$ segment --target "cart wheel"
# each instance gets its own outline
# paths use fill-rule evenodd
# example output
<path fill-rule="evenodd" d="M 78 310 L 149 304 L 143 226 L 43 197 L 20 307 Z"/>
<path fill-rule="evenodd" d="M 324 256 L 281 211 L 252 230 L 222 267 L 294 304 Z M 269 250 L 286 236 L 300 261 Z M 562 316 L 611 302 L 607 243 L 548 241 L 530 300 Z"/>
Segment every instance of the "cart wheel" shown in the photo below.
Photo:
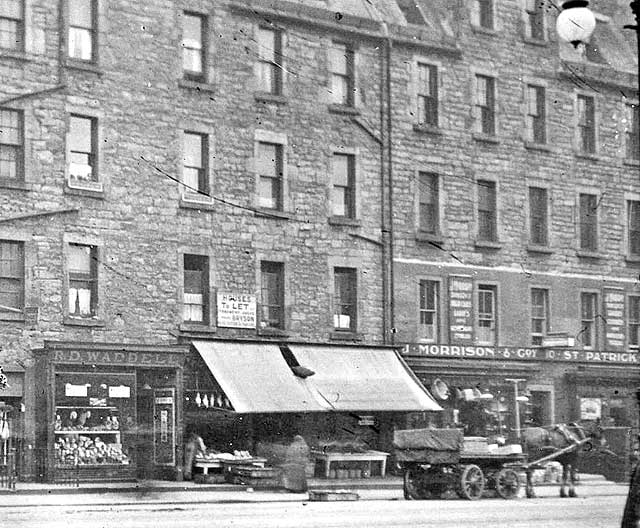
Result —
<path fill-rule="evenodd" d="M 481 498 L 485 487 L 485 478 L 481 468 L 473 464 L 462 466 L 462 471 L 460 477 L 459 486 L 457 492 L 460 497 L 469 500 L 477 500 Z"/>
<path fill-rule="evenodd" d="M 509 468 L 503 468 L 495 475 L 495 488 L 497 495 L 506 500 L 514 499 L 517 498 L 520 487 L 520 482 L 519 477 L 516 471 Z"/>

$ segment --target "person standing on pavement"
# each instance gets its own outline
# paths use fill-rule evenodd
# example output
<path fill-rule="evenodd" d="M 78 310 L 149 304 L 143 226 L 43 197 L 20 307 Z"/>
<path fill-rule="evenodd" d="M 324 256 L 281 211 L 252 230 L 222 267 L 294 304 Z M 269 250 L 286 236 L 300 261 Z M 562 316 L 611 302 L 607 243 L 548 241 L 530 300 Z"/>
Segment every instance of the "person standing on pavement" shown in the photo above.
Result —
<path fill-rule="evenodd" d="M 304 438 L 300 435 L 295 435 L 292 442 L 287 448 L 285 456 L 285 461 L 283 465 L 282 486 L 289 491 L 302 493 L 307 491 L 306 467 L 310 454 L 310 450 Z"/>

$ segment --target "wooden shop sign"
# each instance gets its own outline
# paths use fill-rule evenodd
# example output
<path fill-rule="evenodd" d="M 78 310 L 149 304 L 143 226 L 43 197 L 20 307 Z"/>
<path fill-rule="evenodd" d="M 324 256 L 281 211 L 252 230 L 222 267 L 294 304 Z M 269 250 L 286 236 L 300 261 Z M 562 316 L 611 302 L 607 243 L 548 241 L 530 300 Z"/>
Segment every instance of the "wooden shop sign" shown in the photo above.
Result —
<path fill-rule="evenodd" d="M 168 353 L 139 352 L 123 351 L 101 351 L 79 350 L 55 350 L 53 354 L 52 360 L 57 363 L 66 363 L 92 365 L 94 364 L 107 365 L 161 366 L 179 366 L 182 362 L 182 356 L 178 354 Z"/>
<path fill-rule="evenodd" d="M 599 351 L 591 351 L 555 348 L 538 348 L 495 346 L 475 346 L 428 344 L 406 344 L 402 353 L 406 355 L 460 359 L 516 360 L 535 361 L 546 361 L 596 363 L 610 363 L 640 365 L 640 354 L 633 352 Z"/>
<path fill-rule="evenodd" d="M 449 277 L 449 312 L 450 324 L 449 329 L 450 339 L 455 342 L 462 344 L 472 344 L 474 339 L 473 330 L 473 279 L 469 276 L 458 275 Z"/>

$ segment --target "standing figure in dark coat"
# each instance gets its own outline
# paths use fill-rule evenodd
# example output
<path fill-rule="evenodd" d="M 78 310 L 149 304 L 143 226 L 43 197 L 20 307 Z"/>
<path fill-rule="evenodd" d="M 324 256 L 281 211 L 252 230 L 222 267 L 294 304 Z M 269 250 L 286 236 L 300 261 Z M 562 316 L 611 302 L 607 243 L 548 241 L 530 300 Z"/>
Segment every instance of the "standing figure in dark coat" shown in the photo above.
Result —
<path fill-rule="evenodd" d="M 184 448 L 184 460 L 183 475 L 186 480 L 191 480 L 193 466 L 196 456 L 206 454 L 206 447 L 202 438 L 197 433 L 190 433 L 187 438 Z"/>

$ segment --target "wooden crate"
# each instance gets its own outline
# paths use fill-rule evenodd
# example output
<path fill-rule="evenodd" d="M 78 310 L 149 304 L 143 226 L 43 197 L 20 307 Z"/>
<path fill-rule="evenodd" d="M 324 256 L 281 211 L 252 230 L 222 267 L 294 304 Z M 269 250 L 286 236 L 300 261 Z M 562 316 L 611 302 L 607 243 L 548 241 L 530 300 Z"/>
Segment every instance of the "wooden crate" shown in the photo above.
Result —
<path fill-rule="evenodd" d="M 309 490 L 309 501 L 355 501 L 359 499 L 359 495 L 353 491 L 345 490 Z"/>
<path fill-rule="evenodd" d="M 236 476 L 259 479 L 260 478 L 275 478 L 279 472 L 276 468 L 270 467 L 266 468 L 262 467 L 244 466 L 239 466 L 230 468 L 230 473 Z"/>

